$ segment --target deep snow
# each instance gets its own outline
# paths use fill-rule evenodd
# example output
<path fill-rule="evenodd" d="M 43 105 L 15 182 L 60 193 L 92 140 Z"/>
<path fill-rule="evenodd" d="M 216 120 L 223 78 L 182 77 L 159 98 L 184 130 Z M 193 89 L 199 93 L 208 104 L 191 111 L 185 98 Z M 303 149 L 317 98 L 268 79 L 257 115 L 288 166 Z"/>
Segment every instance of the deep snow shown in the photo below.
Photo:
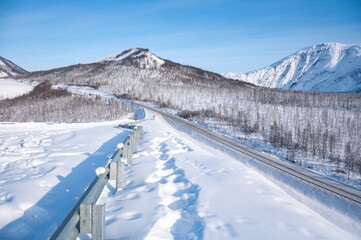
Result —
<path fill-rule="evenodd" d="M 124 189 L 115 193 L 113 185 L 109 183 L 103 192 L 99 204 L 106 203 L 106 239 L 112 239 L 290 239 L 358 239 L 358 236 L 352 234 L 346 229 L 342 229 L 291 197 L 279 187 L 253 169 L 246 166 L 227 155 L 189 137 L 173 129 L 162 118 L 149 116 L 153 119 L 142 123 L 145 132 L 137 152 L 133 158 L 133 165 L 126 168 Z"/>
<path fill-rule="evenodd" d="M 95 169 L 106 165 L 109 159 L 116 149 L 118 143 L 123 142 L 129 132 L 123 129 L 117 128 L 118 124 L 125 121 L 118 121 L 98 123 L 68 124 L 27 123 L 5 124 L 0 124 L 0 232 L 0 239 L 46 239 L 52 234 L 80 197 L 96 175 Z"/>

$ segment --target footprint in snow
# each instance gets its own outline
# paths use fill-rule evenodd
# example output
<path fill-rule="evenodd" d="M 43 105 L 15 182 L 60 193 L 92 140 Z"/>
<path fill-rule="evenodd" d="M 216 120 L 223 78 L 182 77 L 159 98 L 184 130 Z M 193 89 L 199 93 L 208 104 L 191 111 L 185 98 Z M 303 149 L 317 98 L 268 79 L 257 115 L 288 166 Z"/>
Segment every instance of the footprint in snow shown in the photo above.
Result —
<path fill-rule="evenodd" d="M 176 166 L 176 159 L 174 155 L 182 153 L 189 150 L 186 145 L 182 143 L 176 138 L 171 138 L 170 140 L 156 141 L 159 139 L 155 139 L 152 147 L 155 151 L 158 151 L 159 160 L 157 166 L 157 170 L 147 178 L 146 182 L 159 183 L 158 191 L 161 198 L 160 204 L 163 205 L 164 209 L 163 216 L 160 217 L 153 227 L 146 239 L 151 239 L 160 237 L 164 237 L 178 239 L 200 239 L 203 235 L 204 224 L 202 218 L 199 216 L 196 208 L 200 190 L 199 186 L 191 183 L 185 176 L 184 171 Z M 167 226 L 163 226 L 165 222 L 167 222 Z"/>

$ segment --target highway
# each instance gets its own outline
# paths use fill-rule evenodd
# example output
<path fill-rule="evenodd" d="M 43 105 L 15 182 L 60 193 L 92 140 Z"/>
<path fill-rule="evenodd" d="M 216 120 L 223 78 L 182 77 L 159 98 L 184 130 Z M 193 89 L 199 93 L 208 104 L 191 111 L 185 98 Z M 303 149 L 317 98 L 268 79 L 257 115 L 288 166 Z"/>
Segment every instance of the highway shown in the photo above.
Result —
<path fill-rule="evenodd" d="M 158 109 L 152 108 L 139 102 L 131 101 L 133 103 L 145 109 L 155 112 L 160 115 L 186 127 L 203 135 L 210 139 L 219 143 L 237 152 L 262 162 L 293 176 L 296 177 L 323 189 L 343 197 L 361 205 L 361 191 L 358 190 L 346 185 L 335 181 L 326 177 L 310 171 L 295 164 L 280 160 L 277 157 L 271 156 L 265 153 L 254 150 L 238 142 L 223 136 L 179 117 L 164 112 Z"/>

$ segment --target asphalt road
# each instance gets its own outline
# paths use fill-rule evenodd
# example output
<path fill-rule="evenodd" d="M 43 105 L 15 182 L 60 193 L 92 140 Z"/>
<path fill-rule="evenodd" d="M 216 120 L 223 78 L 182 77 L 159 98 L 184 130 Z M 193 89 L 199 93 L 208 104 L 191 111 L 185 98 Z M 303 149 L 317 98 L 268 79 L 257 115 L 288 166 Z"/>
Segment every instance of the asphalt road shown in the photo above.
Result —
<path fill-rule="evenodd" d="M 247 156 L 267 164 L 275 168 L 323 189 L 331 192 L 348 199 L 361 205 L 361 191 L 358 190 L 346 185 L 335 181 L 326 177 L 310 171 L 297 165 L 278 159 L 277 157 L 271 156 L 265 153 L 257 151 L 231 139 L 227 138 L 195 124 L 191 122 L 170 114 L 164 112 L 158 109 L 155 109 L 138 102 L 136 102 L 137 105 L 157 113 L 180 124 L 209 138 L 227 147 Z"/>

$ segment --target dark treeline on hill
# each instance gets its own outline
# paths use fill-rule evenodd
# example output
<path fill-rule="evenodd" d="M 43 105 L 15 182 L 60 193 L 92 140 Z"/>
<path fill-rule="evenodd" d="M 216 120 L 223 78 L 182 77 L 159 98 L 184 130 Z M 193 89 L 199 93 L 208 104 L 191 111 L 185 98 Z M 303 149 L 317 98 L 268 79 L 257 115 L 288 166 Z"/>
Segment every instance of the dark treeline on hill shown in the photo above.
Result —
<path fill-rule="evenodd" d="M 303 92 L 279 90 L 259 87 L 243 82 L 227 79 L 218 74 L 206 71 L 189 66 L 185 66 L 166 60 L 160 60 L 143 49 L 144 54 L 131 55 L 118 61 L 105 61 L 79 65 L 22 75 L 18 78 L 33 81 L 42 81 L 49 78 L 52 84 L 80 84 L 91 85 L 121 95 L 141 100 L 154 102 L 161 106 L 177 110 L 180 116 L 197 119 L 202 122 L 211 119 L 217 121 L 232 131 L 253 134 L 278 149 L 287 150 L 289 158 L 292 162 L 295 155 L 302 155 L 304 160 L 329 161 L 336 163 L 338 172 L 354 173 L 361 174 L 361 160 L 359 154 L 361 147 L 361 124 L 360 120 L 361 100 L 361 94 L 340 93 Z"/>
<path fill-rule="evenodd" d="M 124 106 L 121 106 L 116 100 L 108 103 L 95 98 L 91 98 L 74 95 L 65 90 L 51 89 L 51 85 L 49 82 L 45 82 L 35 87 L 30 93 L 12 99 L 8 99 L 0 101 L 0 122 L 54 122 L 58 123 L 67 122 L 93 122 L 118 119 L 130 113 L 128 109 Z"/>

